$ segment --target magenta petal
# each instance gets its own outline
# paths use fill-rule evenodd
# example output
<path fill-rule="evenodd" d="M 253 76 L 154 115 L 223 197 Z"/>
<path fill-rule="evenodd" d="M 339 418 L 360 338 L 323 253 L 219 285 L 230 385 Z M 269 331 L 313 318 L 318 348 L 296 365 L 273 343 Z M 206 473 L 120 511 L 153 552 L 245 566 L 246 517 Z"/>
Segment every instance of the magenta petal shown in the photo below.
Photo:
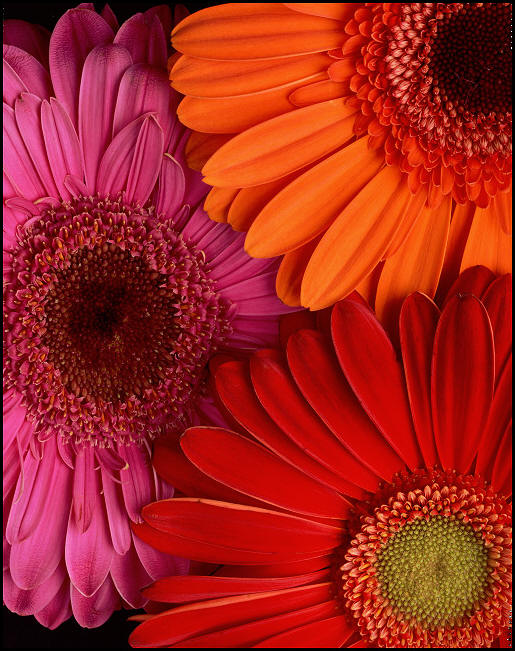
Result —
<path fill-rule="evenodd" d="M 50 32 L 42 26 L 32 24 L 22 20 L 12 19 L 8 19 L 3 22 L 3 43 L 7 45 L 11 45 L 21 49 L 30 54 L 39 62 L 43 64 L 45 68 L 48 68 L 48 55 L 50 36 Z"/>
<path fill-rule="evenodd" d="M 118 21 L 115 15 L 112 10 L 107 3 L 103 8 L 100 14 L 104 19 L 108 23 L 115 33 L 118 31 L 119 27 Z"/>
<path fill-rule="evenodd" d="M 152 67 L 146 64 L 137 64 L 130 67 L 124 74 L 120 84 L 114 117 L 113 136 L 117 135 L 124 127 L 144 113 L 154 113 L 165 135 L 164 143 L 168 142 L 170 133 L 174 124 L 178 122 L 175 116 L 175 111 L 171 111 L 171 104 L 174 94 L 170 87 L 170 83 L 165 70 Z"/>
<path fill-rule="evenodd" d="M 154 188 L 160 171 L 163 153 L 164 139 L 163 132 L 154 115 L 144 121 L 137 139 L 133 158 L 129 172 L 126 191 L 126 200 L 141 205 L 145 204 Z"/>
<path fill-rule="evenodd" d="M 100 626 L 108 619 L 114 610 L 120 607 L 120 600 L 117 592 L 109 576 L 92 597 L 85 597 L 71 585 L 71 602 L 74 616 L 80 625 L 87 628 L 92 628 Z"/>
<path fill-rule="evenodd" d="M 157 16 L 151 16 L 140 13 L 131 17 L 125 22 L 121 26 L 115 37 L 114 42 L 127 48 L 132 56 L 134 63 L 146 63 L 161 68 L 166 69 L 167 59 L 167 51 L 166 40 L 162 24 Z"/>
<path fill-rule="evenodd" d="M 102 485 L 108 520 L 111 539 L 116 555 L 125 554 L 131 546 L 131 534 L 129 526 L 129 522 L 125 506 L 122 490 L 119 484 L 112 479 L 106 470 L 103 467 L 101 471 L 102 477 Z"/>
<path fill-rule="evenodd" d="M 8 571 L 4 573 L 3 594 L 5 605 L 12 611 L 20 615 L 28 615 L 35 614 L 46 606 L 56 595 L 65 580 L 66 574 L 63 564 L 60 564 L 49 578 L 33 590 L 22 590 L 14 583 Z"/>
<path fill-rule="evenodd" d="M 41 500 L 42 508 L 41 517 L 31 536 L 24 540 L 16 543 L 12 546 L 10 563 L 12 578 L 19 587 L 26 590 L 35 588 L 52 575 L 62 558 L 64 549 L 64 544 L 70 508 L 71 482 L 71 474 L 68 468 L 58 459 L 53 470 L 52 479 L 49 489 L 49 495 L 59 496 L 59 499 L 48 500 Z M 57 453 L 51 450 L 51 440 L 45 444 L 44 453 Z"/>
<path fill-rule="evenodd" d="M 41 106 L 42 100 L 34 94 L 27 93 L 23 93 L 15 100 L 15 117 L 18 128 L 45 188 L 45 193 L 49 196 L 58 196 L 59 192 L 55 184 L 49 164 L 41 126 Z"/>
<path fill-rule="evenodd" d="M 145 450 L 135 445 L 126 447 L 120 447 L 119 452 L 127 462 L 128 468 L 120 471 L 120 476 L 125 504 L 127 512 L 132 521 L 139 523 L 143 521 L 140 514 L 142 507 L 154 499 L 153 490 L 153 474 L 148 455 Z"/>
<path fill-rule="evenodd" d="M 78 117 L 79 129 L 79 137 L 84 155 L 85 174 L 88 193 L 94 192 L 94 186 L 100 160 L 111 139 L 113 123 L 113 117 L 120 80 L 124 72 L 132 63 L 131 56 L 125 48 L 110 44 L 103 46 L 98 46 L 90 52 L 85 60 L 80 88 Z"/>
<path fill-rule="evenodd" d="M 48 99 L 53 93 L 50 78 L 48 73 L 41 63 L 32 56 L 23 50 L 17 47 L 4 45 L 3 52 L 4 58 L 26 86 L 28 91 L 36 95 L 42 99 Z"/>
<path fill-rule="evenodd" d="M 84 446 L 76 455 L 75 470 L 73 477 L 73 512 L 77 525 L 82 532 L 86 531 L 90 525 L 95 507 L 97 495 L 97 483 L 98 481 L 94 467 L 94 452 L 92 447 L 88 446 Z"/>
<path fill-rule="evenodd" d="M 3 157 L 4 171 L 13 185 L 17 190 L 19 195 L 33 201 L 45 195 L 45 191 L 40 179 L 19 132 L 15 120 L 14 110 L 4 103 L 3 110 L 3 118 L 4 140 Z"/>
<path fill-rule="evenodd" d="M 3 407 L 3 450 L 7 449 L 16 436 L 20 428 L 25 421 L 26 415 L 26 408 L 21 405 L 21 395 L 13 390 L 9 390 L 4 394 Z"/>
<path fill-rule="evenodd" d="M 159 176 L 158 191 L 156 205 L 157 214 L 162 214 L 169 219 L 173 218 L 177 211 L 182 208 L 185 190 L 185 176 L 181 165 L 169 154 L 165 153 L 162 162 L 161 172 Z"/>
<path fill-rule="evenodd" d="M 125 127 L 117 134 L 108 147 L 101 160 L 97 177 L 97 191 L 105 195 L 118 195 L 126 186 L 136 142 L 144 120 L 148 118 L 150 114 L 146 114 L 139 117 Z"/>
<path fill-rule="evenodd" d="M 53 176 L 60 194 L 65 199 L 69 199 L 71 195 L 65 184 L 66 175 L 72 175 L 80 179 L 83 177 L 83 171 L 82 156 L 77 135 L 69 117 L 64 108 L 58 101 L 52 98 L 49 103 L 44 101 L 41 107 L 41 116 L 42 130 L 48 157 Z"/>
<path fill-rule="evenodd" d="M 8 63 L 3 59 L 3 101 L 13 108 L 15 99 L 23 92 L 29 92 L 25 84 L 19 76 Z"/>
<path fill-rule="evenodd" d="M 103 45 L 113 40 L 114 35 L 113 31 L 103 18 L 93 11 L 82 9 L 70 9 L 58 21 L 51 36 L 49 48 L 49 62 L 52 81 L 57 99 L 61 101 L 68 112 L 73 124 L 77 126 L 77 114 L 79 91 L 83 64 L 89 52 L 97 45 Z"/>
<path fill-rule="evenodd" d="M 123 599 L 133 608 L 140 608 L 144 606 L 147 600 L 140 591 L 144 587 L 152 583 L 152 579 L 143 566 L 136 552 L 135 548 L 132 544 L 125 555 L 114 554 L 111 569 L 111 577 L 118 591 Z"/>
<path fill-rule="evenodd" d="M 157 16 L 161 22 L 165 35 L 170 33 L 174 25 L 178 24 L 178 20 L 172 21 L 171 8 L 167 5 L 159 5 L 152 7 L 144 12 L 144 16 Z M 175 12 L 180 11 L 179 6 L 185 12 L 183 17 L 189 16 L 189 11 L 182 5 L 175 5 Z"/>
<path fill-rule="evenodd" d="M 72 614 L 70 594 L 70 585 L 69 580 L 65 580 L 60 589 L 52 600 L 41 610 L 35 614 L 37 620 L 44 626 L 52 630 L 56 628 L 63 622 L 69 618 Z"/>
<path fill-rule="evenodd" d="M 168 554 L 158 551 L 133 534 L 134 545 L 138 556 L 146 571 L 154 580 L 173 575 L 184 575 L 188 573 L 189 569 L 189 560 L 179 557 L 172 556 Z"/>
<path fill-rule="evenodd" d="M 96 492 L 91 523 L 87 530 L 83 533 L 77 524 L 74 517 L 70 514 L 65 546 L 65 559 L 70 579 L 75 588 L 85 596 L 92 596 L 99 588 L 105 580 L 110 570 L 113 554 L 107 522 L 107 517 L 102 503 L 103 499 L 100 494 L 100 484 L 98 478 L 92 490 Z"/>

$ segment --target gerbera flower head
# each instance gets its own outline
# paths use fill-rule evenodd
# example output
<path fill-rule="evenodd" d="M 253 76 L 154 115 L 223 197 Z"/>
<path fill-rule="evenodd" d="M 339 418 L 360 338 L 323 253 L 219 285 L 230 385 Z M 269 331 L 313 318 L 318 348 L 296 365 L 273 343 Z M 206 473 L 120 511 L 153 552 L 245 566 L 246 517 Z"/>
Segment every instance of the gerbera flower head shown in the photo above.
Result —
<path fill-rule="evenodd" d="M 206 365 L 213 352 L 270 345 L 278 338 L 277 315 L 287 310 L 274 294 L 275 263 L 252 260 L 243 250 L 242 236 L 226 225 L 212 223 L 200 206 L 208 187 L 184 163 L 184 144 L 188 135 L 175 116 L 178 97 L 168 84 L 166 33 L 171 27 L 170 10 L 161 6 L 130 18 L 120 28 L 108 6 L 101 15 L 84 4 L 62 15 L 51 35 L 21 21 L 6 21 L 4 53 L 4 453 L 4 599 L 11 611 L 33 615 L 51 629 L 73 614 L 81 626 L 99 626 L 119 606 L 141 607 L 145 602 L 138 589 L 161 576 L 187 570 L 187 562 L 157 553 L 131 533 L 129 522 L 140 522 L 140 507 L 152 500 L 173 495 L 173 488 L 155 476 L 150 464 L 150 444 L 156 437 L 181 433 L 186 425 L 203 421 L 222 422 L 207 392 Z"/>
<path fill-rule="evenodd" d="M 205 206 L 210 216 L 247 232 L 246 249 L 256 258 L 285 254 L 277 280 L 278 294 L 285 302 L 317 309 L 331 305 L 357 288 L 372 301 L 377 292 L 376 311 L 381 321 L 396 321 L 401 299 L 417 289 L 433 297 L 441 274 L 446 283 L 470 266 L 482 264 L 501 274 L 511 270 L 511 4 L 505 3 L 234 3 L 205 9 L 184 19 L 173 31 L 172 43 L 183 54 L 171 70 L 172 85 L 186 95 L 179 107 L 179 118 L 194 131 L 188 146 L 189 163 L 202 171 L 212 189 Z"/>
<path fill-rule="evenodd" d="M 260 350 L 247 361 L 221 362 L 214 376 L 219 397 L 237 423 L 238 431 L 199 426 L 187 429 L 180 442 L 185 459 L 179 481 L 205 473 L 204 494 L 155 502 L 143 508 L 144 523 L 134 527 L 155 548 L 211 564 L 203 574 L 161 579 L 144 592 L 161 605 L 158 614 L 135 617 L 143 622 L 129 638 L 134 647 L 280 647 L 486 648 L 505 644 L 510 614 L 511 560 L 511 318 L 511 276 L 496 277 L 484 267 L 475 267 L 462 274 L 441 307 L 419 292 L 404 300 L 399 323 L 400 351 L 395 349 L 369 306 L 356 293 L 335 305 L 329 318 L 303 313 L 284 325 L 285 351 Z M 170 481 L 175 470 L 167 461 L 177 452 L 161 444 L 154 455 L 157 471 Z"/>

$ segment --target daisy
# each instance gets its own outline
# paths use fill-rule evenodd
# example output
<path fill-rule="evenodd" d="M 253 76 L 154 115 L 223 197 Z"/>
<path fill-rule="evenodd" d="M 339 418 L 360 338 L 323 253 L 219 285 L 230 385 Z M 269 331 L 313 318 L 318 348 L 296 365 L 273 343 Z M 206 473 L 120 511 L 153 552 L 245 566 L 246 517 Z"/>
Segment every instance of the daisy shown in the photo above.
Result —
<path fill-rule="evenodd" d="M 224 428 L 192 427 L 181 438 L 181 447 L 192 469 L 205 475 L 215 490 L 200 498 L 178 498 L 156 502 L 143 508 L 144 523 L 133 528 L 155 548 L 212 564 L 204 574 L 165 578 L 143 591 L 148 598 L 177 606 L 158 614 L 134 617 L 143 622 L 130 636 L 133 647 L 268 647 L 272 648 L 403 647 L 453 648 L 490 647 L 507 631 L 510 609 L 511 495 L 511 324 L 507 319 L 511 297 L 511 276 L 496 277 L 482 266 L 461 275 L 441 310 L 425 294 L 413 293 L 403 303 L 399 322 L 401 360 L 369 306 L 356 294 L 335 305 L 328 321 L 316 329 L 299 329 L 289 336 L 285 352 L 267 349 L 254 353 L 249 362 L 232 361 L 221 364 L 215 374 L 218 396 L 238 424 L 238 433 Z"/>
<path fill-rule="evenodd" d="M 441 275 L 448 291 L 450 279 L 469 266 L 484 264 L 499 274 L 511 271 L 511 3 L 232 3 L 204 9 L 186 18 L 173 30 L 173 46 L 183 54 L 170 72 L 174 87 L 186 95 L 178 109 L 181 121 L 195 131 L 188 144 L 188 160 L 213 187 L 205 206 L 212 219 L 229 222 L 236 230 L 248 231 L 245 248 L 255 258 L 285 254 L 277 279 L 277 293 L 287 303 L 317 309 L 333 304 L 357 288 L 372 302 L 377 290 L 376 313 L 382 321 L 396 322 L 401 299 L 417 289 L 433 297 Z"/>
<path fill-rule="evenodd" d="M 168 86 L 166 33 L 171 27 L 170 10 L 161 6 L 133 16 L 119 28 L 108 7 L 100 15 L 83 4 L 61 16 L 48 42 L 45 32 L 21 21 L 6 22 L 4 57 L 4 600 L 8 607 L 19 614 L 34 614 L 43 625 L 53 628 L 72 615 L 83 627 L 99 626 L 120 606 L 140 607 L 147 602 L 138 589 L 161 576 L 187 572 L 188 562 L 158 553 L 131 533 L 130 522 L 140 522 L 140 508 L 150 501 L 172 496 L 173 488 L 155 476 L 150 463 L 150 443 L 160 435 L 182 432 L 187 424 L 222 421 L 206 391 L 206 365 L 213 351 L 246 349 L 278 342 L 277 315 L 287 310 L 275 295 L 276 262 L 252 260 L 243 250 L 243 237 L 226 225 L 212 223 L 200 207 L 208 188 L 184 163 L 184 144 L 188 135 L 176 118 L 177 94 Z"/>

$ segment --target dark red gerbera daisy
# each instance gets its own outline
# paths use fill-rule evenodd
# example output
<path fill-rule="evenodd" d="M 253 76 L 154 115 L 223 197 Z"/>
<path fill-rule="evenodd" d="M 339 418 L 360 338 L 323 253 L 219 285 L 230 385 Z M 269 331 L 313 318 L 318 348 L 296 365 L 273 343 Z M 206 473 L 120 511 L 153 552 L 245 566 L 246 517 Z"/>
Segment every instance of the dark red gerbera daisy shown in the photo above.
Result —
<path fill-rule="evenodd" d="M 140 536 L 159 550 L 214 564 L 204 576 L 172 577 L 155 582 L 144 593 L 152 600 L 176 605 L 170 610 L 135 618 L 143 622 L 129 638 L 134 647 L 319 647 L 482 648 L 501 645 L 509 622 L 511 575 L 511 333 L 511 276 L 496 277 L 485 268 L 474 267 L 460 276 L 441 308 L 418 292 L 404 300 L 399 323 L 400 356 L 368 306 L 355 294 L 334 306 L 329 321 L 305 313 L 291 328 L 284 351 L 260 350 L 248 361 L 222 362 L 214 373 L 218 394 L 240 432 L 208 427 L 189 428 L 179 442 L 185 456 L 178 472 L 179 450 L 160 442 L 154 459 L 158 472 L 193 497 L 164 500 L 143 508 L 144 524 L 134 526 Z M 312 328 L 297 330 L 301 319 Z"/>

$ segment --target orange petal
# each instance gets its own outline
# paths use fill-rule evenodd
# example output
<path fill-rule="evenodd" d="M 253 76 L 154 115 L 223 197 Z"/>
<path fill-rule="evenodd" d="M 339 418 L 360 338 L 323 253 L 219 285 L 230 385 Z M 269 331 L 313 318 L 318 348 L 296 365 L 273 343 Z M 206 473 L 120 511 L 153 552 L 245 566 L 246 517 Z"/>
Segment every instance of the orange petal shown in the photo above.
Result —
<path fill-rule="evenodd" d="M 330 101 L 299 109 L 257 125 L 238 135 L 216 152 L 202 170 L 208 184 L 229 187 L 246 187 L 262 184 L 277 179 L 325 156 L 342 146 L 351 138 L 354 118 L 354 109 L 346 106 L 342 100 L 330 100 Z"/>
<path fill-rule="evenodd" d="M 345 21 L 351 18 L 355 10 L 362 5 L 359 3 L 343 3 L 284 3 L 286 7 L 299 12 L 334 19 L 334 20 Z"/>
<path fill-rule="evenodd" d="M 356 290 L 367 302 L 371 308 L 374 308 L 375 300 L 379 279 L 385 262 L 381 260 L 367 277 L 356 285 Z"/>
<path fill-rule="evenodd" d="M 382 258 L 399 225 L 399 220 L 411 197 L 410 192 L 398 168 L 393 166 L 383 168 L 350 203 L 326 232 L 308 264 L 302 285 L 301 297 L 303 305 L 313 310 L 326 307 L 348 295 L 372 270 Z"/>
<path fill-rule="evenodd" d="M 342 46 L 345 36 L 341 24 L 330 19 L 291 11 L 284 6 L 276 3 L 232 3 L 202 10 L 191 15 L 181 22 L 172 33 L 172 44 L 175 49 L 188 55 L 211 59 L 244 59 L 267 58 L 325 51 Z"/>
<path fill-rule="evenodd" d="M 512 238 L 503 231 L 494 208 L 491 204 L 488 208 L 476 208 L 461 263 L 460 271 L 475 265 L 484 265 L 497 275 L 511 272 Z"/>
<path fill-rule="evenodd" d="M 323 231 L 327 229 L 347 204 L 374 176 L 384 163 L 384 154 L 368 149 L 367 138 L 361 138 L 318 164 L 300 176 L 287 186 L 265 206 L 252 225 L 246 238 L 245 247 L 248 253 L 254 257 L 272 257 L 292 250 L 304 244 Z"/>
<path fill-rule="evenodd" d="M 506 234 L 511 235 L 512 231 L 512 187 L 510 183 L 509 190 L 502 192 L 498 192 L 494 198 L 492 204 L 492 209 L 500 223 L 503 230 Z"/>
<path fill-rule="evenodd" d="M 182 56 L 172 69 L 171 78 L 174 88 L 185 95 L 200 97 L 227 97 L 264 91 L 310 78 L 314 74 L 324 72 L 333 61 L 325 52 L 307 55 L 275 59 L 240 61 L 218 61 Z"/>
<path fill-rule="evenodd" d="M 470 231 L 475 209 L 475 205 L 469 202 L 465 204 L 457 204 L 454 208 L 452 215 L 444 262 L 441 275 L 437 298 L 443 300 L 451 286 L 458 277 L 462 258 L 466 243 Z"/>
<path fill-rule="evenodd" d="M 186 144 L 185 153 L 187 163 L 189 167 L 197 171 L 201 171 L 206 162 L 212 155 L 218 149 L 230 139 L 233 135 L 221 134 L 206 134 L 198 132 L 192 132 Z"/>
<path fill-rule="evenodd" d="M 296 83 L 257 94 L 244 95 L 228 98 L 207 98 L 185 97 L 180 104 L 178 110 L 178 116 L 182 123 L 194 130 L 209 133 L 238 133 L 255 125 L 291 111 L 295 108 L 289 101 L 288 97 L 292 90 L 305 82 Z"/>
<path fill-rule="evenodd" d="M 304 273 L 311 256 L 319 242 L 322 236 L 315 238 L 311 241 L 295 250 L 288 253 L 284 256 L 279 268 L 276 279 L 276 289 L 278 297 L 287 305 L 292 306 L 301 306 L 301 284 Z"/>
<path fill-rule="evenodd" d="M 451 199 L 448 195 L 436 210 L 427 206 L 421 212 L 413 229 L 404 243 L 395 254 L 387 259 L 379 280 L 375 305 L 376 315 L 390 332 L 396 332 L 401 305 L 405 297 L 415 291 L 419 291 L 433 298 L 437 287 L 443 263 L 451 216 Z"/>
<path fill-rule="evenodd" d="M 239 189 L 225 188 L 215 188 L 217 187 L 211 189 L 206 198 L 204 205 L 204 209 L 212 220 L 218 222 L 227 222 L 227 216 L 229 208 Z"/>
<path fill-rule="evenodd" d="M 289 101 L 297 107 L 302 107 L 311 105 L 317 103 L 344 97 L 348 95 L 349 88 L 348 84 L 335 82 L 328 80 L 323 80 L 299 87 L 289 95 Z"/>
<path fill-rule="evenodd" d="M 268 202 L 280 191 L 293 180 L 299 176 L 299 171 L 292 174 L 281 178 L 268 183 L 248 188 L 241 189 L 234 200 L 230 208 L 227 220 L 235 231 L 247 231 L 250 227 L 257 216 Z"/>
<path fill-rule="evenodd" d="M 407 209 L 402 217 L 400 225 L 385 254 L 385 259 L 395 254 L 398 249 L 403 245 L 416 223 L 419 216 L 423 209 L 427 195 L 427 190 L 422 187 L 412 198 Z"/>

